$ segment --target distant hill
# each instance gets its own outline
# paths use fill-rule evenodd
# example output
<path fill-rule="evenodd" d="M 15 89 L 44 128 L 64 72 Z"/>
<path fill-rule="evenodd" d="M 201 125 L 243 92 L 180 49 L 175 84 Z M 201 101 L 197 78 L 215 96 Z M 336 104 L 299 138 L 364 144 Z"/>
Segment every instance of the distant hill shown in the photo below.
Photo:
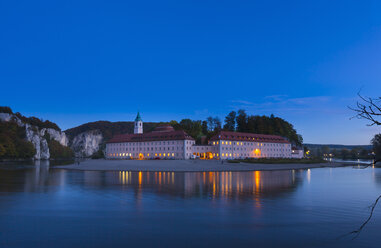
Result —
<path fill-rule="evenodd" d="M 115 135 L 129 133 L 134 133 L 134 122 L 121 122 L 99 121 L 95 122 L 91 122 L 72 128 L 65 130 L 66 135 L 68 135 L 71 139 L 81 133 L 93 130 L 99 130 L 102 134 L 104 138 L 104 142 L 110 139 Z M 149 132 L 162 123 L 156 122 L 143 122 L 143 128 L 144 132 Z"/>
<path fill-rule="evenodd" d="M 321 148 L 325 146 L 327 146 L 331 149 L 338 149 L 336 150 L 346 149 L 350 150 L 354 148 L 358 148 L 363 149 L 370 150 L 372 149 L 372 145 L 349 145 L 331 144 L 303 144 L 309 149 L 317 149 Z"/>

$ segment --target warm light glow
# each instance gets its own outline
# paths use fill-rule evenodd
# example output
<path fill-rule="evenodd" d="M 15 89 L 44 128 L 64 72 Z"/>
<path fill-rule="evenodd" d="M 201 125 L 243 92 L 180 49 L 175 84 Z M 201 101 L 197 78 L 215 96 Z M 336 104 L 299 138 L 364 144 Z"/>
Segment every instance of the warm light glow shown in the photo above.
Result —
<path fill-rule="evenodd" d="M 256 156 L 259 156 L 261 152 L 259 149 L 255 149 L 254 152 Z"/>
<path fill-rule="evenodd" d="M 213 145 L 215 145 L 215 142 L 213 142 Z"/>
<path fill-rule="evenodd" d="M 224 141 L 222 141 L 222 146 L 224 143 Z"/>
<path fill-rule="evenodd" d="M 149 157 L 150 156 L 148 152 L 147 156 Z"/>
<path fill-rule="evenodd" d="M 157 153 L 155 153 L 155 156 L 157 156 Z"/>
<path fill-rule="evenodd" d="M 174 157 L 174 153 L 172 153 L 172 157 Z"/>
<path fill-rule="evenodd" d="M 229 142 L 229 146 L 230 145 L 233 143 Z"/>

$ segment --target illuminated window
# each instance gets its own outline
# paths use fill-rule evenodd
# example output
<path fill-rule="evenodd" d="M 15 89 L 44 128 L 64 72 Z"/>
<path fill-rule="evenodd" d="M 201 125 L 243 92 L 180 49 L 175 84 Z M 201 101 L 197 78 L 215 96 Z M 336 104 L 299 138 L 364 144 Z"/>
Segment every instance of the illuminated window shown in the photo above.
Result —
<path fill-rule="evenodd" d="M 228 153 L 224 154 L 227 156 L 225 157 L 228 157 Z"/>
<path fill-rule="evenodd" d="M 229 142 L 229 145 L 233 144 L 231 143 L 233 142 Z"/>
<path fill-rule="evenodd" d="M 224 158 L 224 153 L 222 155 Z"/>
<path fill-rule="evenodd" d="M 215 145 L 215 142 L 213 142 L 213 145 Z"/>
<path fill-rule="evenodd" d="M 166 155 L 164 152 L 163 156 L 165 157 Z"/>
<path fill-rule="evenodd" d="M 170 155 L 168 152 L 167 156 L 169 157 Z"/>
<path fill-rule="evenodd" d="M 224 145 L 224 141 L 222 141 L 222 145 Z"/>
<path fill-rule="evenodd" d="M 149 158 L 149 153 L 147 155 Z"/>
<path fill-rule="evenodd" d="M 219 156 L 218 152 L 217 154 L 217 158 Z"/>
<path fill-rule="evenodd" d="M 242 141 L 241 143 L 241 147 L 243 145 Z"/>
<path fill-rule="evenodd" d="M 159 156 L 161 157 L 162 156 L 160 152 Z"/>
<path fill-rule="evenodd" d="M 155 153 L 155 156 L 157 156 L 157 153 Z"/>
<path fill-rule="evenodd" d="M 217 146 L 219 144 L 218 140 L 217 142 Z"/>
<path fill-rule="evenodd" d="M 232 155 L 230 152 L 229 156 L 231 157 Z"/>
<path fill-rule="evenodd" d="M 172 157 L 174 157 L 174 153 L 172 153 Z"/>

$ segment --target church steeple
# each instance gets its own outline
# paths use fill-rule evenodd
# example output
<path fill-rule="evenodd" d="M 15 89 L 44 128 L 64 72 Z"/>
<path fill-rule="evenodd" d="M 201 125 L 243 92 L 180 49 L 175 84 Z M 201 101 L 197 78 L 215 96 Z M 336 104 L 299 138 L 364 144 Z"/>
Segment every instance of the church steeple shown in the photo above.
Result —
<path fill-rule="evenodd" d="M 142 134 L 143 132 L 143 122 L 139 112 L 139 110 L 135 119 L 134 126 L 134 134 Z"/>

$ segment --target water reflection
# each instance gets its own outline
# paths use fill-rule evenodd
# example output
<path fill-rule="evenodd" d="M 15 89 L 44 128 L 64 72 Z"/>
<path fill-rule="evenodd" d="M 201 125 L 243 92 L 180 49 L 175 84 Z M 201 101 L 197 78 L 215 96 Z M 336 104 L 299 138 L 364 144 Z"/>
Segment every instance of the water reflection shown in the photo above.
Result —
<path fill-rule="evenodd" d="M 138 195 L 146 191 L 187 198 L 192 197 L 202 197 L 236 199 L 254 199 L 271 195 L 281 195 L 287 192 L 292 192 L 303 178 L 296 176 L 302 172 L 290 171 L 265 171 L 243 172 L 187 172 L 183 173 L 177 172 L 140 172 L 118 171 L 111 172 L 89 171 L 73 171 L 69 172 L 61 169 L 52 169 L 48 164 L 40 163 L 33 168 L 29 168 L 22 170 L 3 170 L 0 175 L 0 191 L 5 192 L 15 192 L 20 191 L 31 192 L 48 191 L 56 190 L 70 182 L 74 181 L 78 184 L 98 188 L 118 187 L 122 190 L 133 190 Z"/>
<path fill-rule="evenodd" d="M 202 196 L 209 196 L 213 198 L 232 198 L 236 197 L 243 198 L 253 196 L 264 196 L 270 194 L 278 194 L 291 191 L 296 187 L 295 171 L 265 171 L 243 172 L 200 172 L 186 173 L 164 172 L 136 172 L 120 171 L 114 173 L 108 177 L 109 183 L 116 183 L 136 189 L 147 188 L 155 189 L 157 192 L 170 194 L 181 195 L 185 197 Z"/>

